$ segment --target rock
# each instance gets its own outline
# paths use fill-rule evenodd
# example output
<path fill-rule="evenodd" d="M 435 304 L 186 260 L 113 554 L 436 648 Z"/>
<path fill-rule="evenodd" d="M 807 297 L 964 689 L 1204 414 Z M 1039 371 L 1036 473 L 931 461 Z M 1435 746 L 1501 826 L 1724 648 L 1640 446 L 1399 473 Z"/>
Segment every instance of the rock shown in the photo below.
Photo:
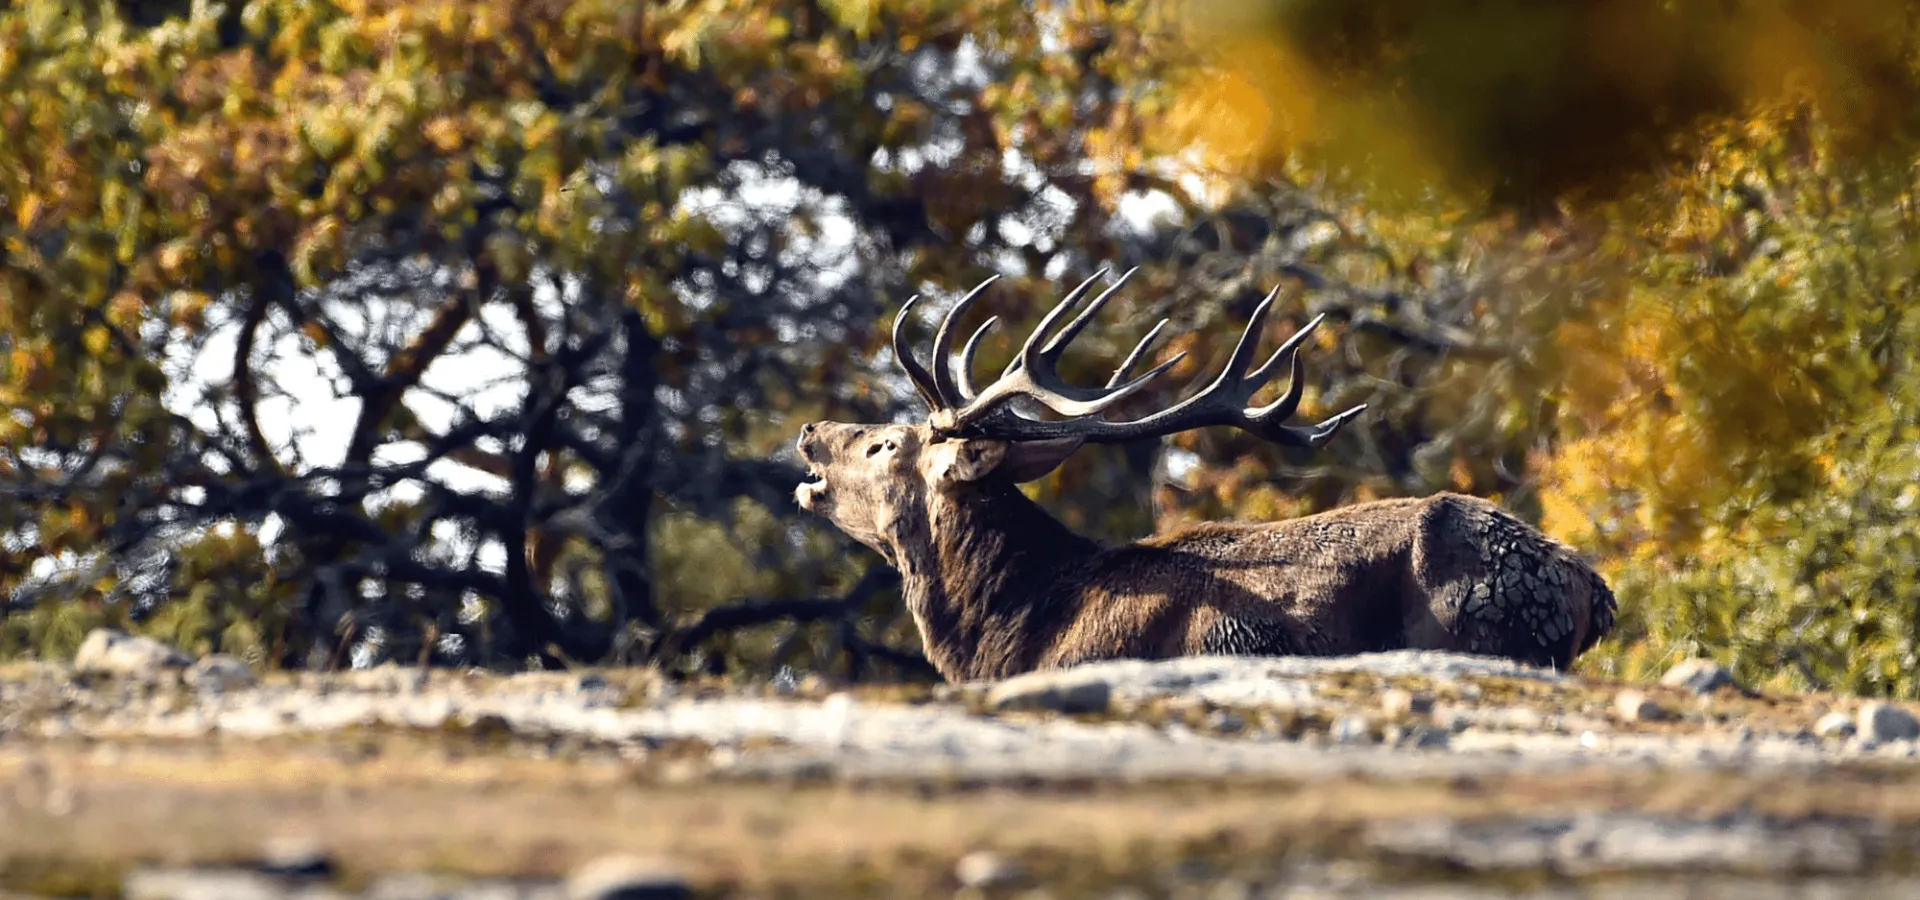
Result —
<path fill-rule="evenodd" d="M 1843 739 L 1851 737 L 1858 731 L 1852 717 L 1844 712 L 1829 712 L 1820 718 L 1814 726 L 1814 733 L 1818 736 L 1824 738 L 1838 738 Z"/>
<path fill-rule="evenodd" d="M 267 842 L 256 868 L 263 873 L 284 877 L 315 878 L 328 878 L 334 874 L 336 868 L 333 860 L 322 845 L 309 840 L 297 838 L 277 838 Z"/>
<path fill-rule="evenodd" d="M 1665 718 L 1665 711 L 1658 703 L 1639 691 L 1633 690 L 1625 690 L 1616 695 L 1614 707 L 1616 714 L 1623 722 L 1641 722 L 1658 721 Z"/>
<path fill-rule="evenodd" d="M 1414 726 L 1405 739 L 1405 745 L 1414 749 L 1429 750 L 1440 750 L 1447 749 L 1451 743 L 1451 733 L 1446 730 L 1424 726 Z"/>
<path fill-rule="evenodd" d="M 1425 716 L 1431 714 L 1434 707 L 1434 697 L 1424 692 L 1418 693 L 1404 689 L 1395 688 L 1385 691 L 1381 698 L 1381 708 L 1385 715 L 1392 718 L 1402 718 L 1410 715 Z"/>
<path fill-rule="evenodd" d="M 1671 668 L 1662 676 L 1661 683 L 1667 686 L 1684 688 L 1696 694 L 1709 694 L 1724 687 L 1735 686 L 1735 682 L 1728 670 L 1716 662 L 1701 657 L 1682 661 Z"/>
<path fill-rule="evenodd" d="M 1111 688 L 1105 680 L 1075 672 L 1037 672 L 1008 679 L 995 685 L 986 694 L 986 704 L 994 711 L 1021 710 L 1048 710 L 1072 714 L 1083 713 L 1103 713 L 1108 710 L 1111 699 Z"/>
<path fill-rule="evenodd" d="M 76 653 L 74 667 L 79 672 L 142 678 L 156 677 L 163 670 L 185 668 L 191 663 L 190 659 L 169 645 L 147 637 L 132 635 L 116 629 L 96 628 L 87 635 Z"/>
<path fill-rule="evenodd" d="M 1920 720 L 1904 708 L 1882 701 L 1872 701 L 1862 705 L 1857 712 L 1857 732 L 1863 740 L 1874 743 L 1920 738 Z"/>
<path fill-rule="evenodd" d="M 1371 724 L 1365 717 L 1356 715 L 1345 715 L 1335 720 L 1330 726 L 1330 735 L 1337 743 L 1362 743 L 1371 742 Z"/>
<path fill-rule="evenodd" d="M 1012 885 L 1022 880 L 1025 876 L 1023 869 L 1014 861 L 992 851 L 975 851 L 961 858 L 955 866 L 955 876 L 964 887 L 985 890 Z"/>
<path fill-rule="evenodd" d="M 226 654 L 214 654 L 200 660 L 189 668 L 184 677 L 188 684 L 198 689 L 219 692 L 248 688 L 257 683 L 257 679 L 250 667 L 239 658 Z"/>
<path fill-rule="evenodd" d="M 669 861 L 653 857 L 619 855 L 598 858 L 585 863 L 571 873 L 566 881 L 566 897 L 570 900 L 676 900 L 693 896 L 692 888 L 682 873 Z"/>
<path fill-rule="evenodd" d="M 1245 717 L 1238 713 L 1230 710 L 1215 710 L 1207 715 L 1206 720 L 1207 726 L 1216 732 L 1223 734 L 1235 734 L 1245 730 L 1247 724 Z"/>
<path fill-rule="evenodd" d="M 280 881 L 264 873 L 232 869 L 156 868 L 152 869 L 137 869 L 126 876 L 121 887 L 121 896 L 127 900 L 191 900 L 195 898 L 217 898 L 221 900 L 279 900 L 289 895 Z"/>

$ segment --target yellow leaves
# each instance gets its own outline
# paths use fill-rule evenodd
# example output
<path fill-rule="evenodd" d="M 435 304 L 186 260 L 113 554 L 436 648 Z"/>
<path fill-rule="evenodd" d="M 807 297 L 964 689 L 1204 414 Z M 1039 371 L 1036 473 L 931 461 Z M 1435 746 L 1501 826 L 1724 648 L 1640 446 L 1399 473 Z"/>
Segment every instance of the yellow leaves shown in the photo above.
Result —
<path fill-rule="evenodd" d="M 852 31 L 861 40 L 867 39 L 872 32 L 878 17 L 877 0 L 825 0 L 823 6 L 835 23 Z"/>
<path fill-rule="evenodd" d="M 678 11 L 679 16 L 660 38 L 660 47 L 669 59 L 689 69 L 701 68 L 705 48 L 711 41 L 715 31 L 721 28 L 724 4 L 715 0 L 705 0 L 705 2 L 685 2 Z"/>
<path fill-rule="evenodd" d="M 450 218 L 468 202 L 467 191 L 464 185 L 450 180 L 433 194 L 430 208 L 436 217 Z"/>
<path fill-rule="evenodd" d="M 1106 208 L 1113 208 L 1132 181 L 1132 174 L 1141 170 L 1144 162 L 1137 144 L 1131 140 L 1131 135 L 1120 129 L 1094 128 L 1088 131 L 1086 138 L 1087 157 L 1093 168 L 1094 194 Z"/>
<path fill-rule="evenodd" d="M 196 242 L 190 238 L 179 238 L 162 244 L 157 253 L 157 260 L 162 271 L 169 279 L 179 280 L 185 276 L 187 268 L 195 262 L 196 252 Z"/>
<path fill-rule="evenodd" d="M 1516 200 L 1551 201 L 1570 192 L 1603 194 L 1635 188 L 1637 175 L 1653 171 L 1645 147 L 1685 153 L 1696 121 L 1804 99 L 1834 114 L 1836 124 L 1871 138 L 1889 138 L 1920 97 L 1920 82 L 1908 53 L 1916 27 L 1902 0 L 1791 4 L 1596 0 L 1567 4 L 1481 4 L 1460 0 L 1407 4 L 1369 0 L 1212 0 L 1198 4 L 1199 46 L 1226 48 L 1213 55 L 1232 76 L 1193 86 L 1193 97 L 1235 116 L 1234 124 L 1263 125 L 1252 100 L 1261 100 L 1273 118 L 1263 138 L 1222 124 L 1209 142 L 1267 159 L 1282 159 L 1309 144 L 1323 148 L 1334 163 L 1357 166 L 1368 176 L 1394 178 L 1401 165 L 1439 163 L 1446 182 L 1472 195 L 1496 186 Z M 1291 124 L 1288 109 L 1308 113 Z"/>
<path fill-rule="evenodd" d="M 305 231 L 297 241 L 290 261 L 293 271 L 303 284 L 316 284 L 320 279 L 321 273 L 337 266 L 345 232 L 344 223 L 336 216 L 323 216 Z"/>
<path fill-rule="evenodd" d="M 196 331 L 205 326 L 205 312 L 211 299 L 206 293 L 195 291 L 174 291 L 170 298 L 170 308 L 172 324 Z"/>
<path fill-rule="evenodd" d="M 422 130 L 423 135 L 438 152 L 450 154 L 459 150 L 465 140 L 462 126 L 459 120 L 450 115 L 441 115 L 429 120 Z"/>
<path fill-rule="evenodd" d="M 10 380 L 29 385 L 35 381 L 35 376 L 40 367 L 40 356 L 23 344 L 14 348 L 9 354 L 9 372 Z"/>
<path fill-rule="evenodd" d="M 111 345 L 111 336 L 106 328 L 96 325 L 85 329 L 82 334 L 82 342 L 88 353 L 97 357 L 103 355 Z"/>
<path fill-rule="evenodd" d="M 883 132 L 884 139 L 891 143 L 907 143 L 915 140 L 922 136 L 927 125 L 931 120 L 931 113 L 924 104 L 907 97 L 897 97 Z"/>
<path fill-rule="evenodd" d="M 1180 143 L 1198 143 L 1212 164 L 1229 169 L 1244 169 L 1287 136 L 1311 127 L 1315 112 L 1312 97 L 1286 87 L 1297 80 L 1295 65 L 1280 46 L 1242 42 L 1239 46 L 1227 49 L 1222 56 L 1236 61 L 1236 66 L 1195 73 L 1182 87 L 1183 99 L 1169 121 L 1169 135 Z"/>
<path fill-rule="evenodd" d="M 36 232 L 39 215 L 43 208 L 43 201 L 38 193 L 29 193 L 20 201 L 16 210 L 15 220 L 20 230 L 30 234 Z"/>

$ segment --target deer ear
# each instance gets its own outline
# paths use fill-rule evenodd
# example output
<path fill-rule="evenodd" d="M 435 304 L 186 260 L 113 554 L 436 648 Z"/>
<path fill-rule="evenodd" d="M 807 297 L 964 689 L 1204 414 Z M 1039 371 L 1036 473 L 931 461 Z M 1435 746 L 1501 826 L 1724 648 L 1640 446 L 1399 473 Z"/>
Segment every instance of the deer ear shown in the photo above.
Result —
<path fill-rule="evenodd" d="M 947 440 L 933 444 L 929 450 L 933 455 L 932 473 L 939 480 L 951 482 L 972 482 L 980 480 L 998 468 L 1006 457 L 1007 446 L 1004 442 L 988 440 Z"/>
<path fill-rule="evenodd" d="M 1084 439 L 1075 437 L 1032 441 L 967 440 L 947 441 L 933 446 L 937 455 L 933 471 L 939 479 L 955 482 L 975 482 L 994 474 L 1003 474 L 1017 484 L 1039 479 L 1054 470 L 1082 445 Z"/>
<path fill-rule="evenodd" d="M 1064 461 L 1082 446 L 1085 439 L 1078 437 L 1015 442 L 1008 444 L 1002 468 L 1015 483 L 1025 483 L 1044 477 L 1060 466 Z"/>

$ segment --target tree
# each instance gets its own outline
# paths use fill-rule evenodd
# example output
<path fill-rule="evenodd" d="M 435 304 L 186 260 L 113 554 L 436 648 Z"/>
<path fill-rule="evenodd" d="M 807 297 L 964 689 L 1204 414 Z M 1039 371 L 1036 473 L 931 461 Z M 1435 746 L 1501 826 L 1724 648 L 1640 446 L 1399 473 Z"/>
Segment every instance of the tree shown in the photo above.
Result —
<path fill-rule="evenodd" d="M 1165 101 L 1148 88 L 1173 45 L 1142 3 L 1030 10 L 1024 3 L 877 5 L 759 0 L 639 6 L 587 2 L 257 3 L 148 8 L 25 2 L 0 14 L 0 120 L 16 138 L 0 151 L 6 397 L 16 414 L 0 426 L 8 642 L 52 653 L 72 646 L 87 623 L 130 620 L 196 647 L 244 651 L 276 664 L 320 666 L 384 658 L 483 661 L 669 659 L 733 628 L 777 617 L 826 620 L 827 657 L 914 664 L 853 624 L 887 598 L 872 558 L 794 517 L 788 493 L 800 473 L 781 456 L 795 423 L 816 416 L 891 418 L 906 395 L 878 373 L 876 324 L 907 291 L 962 282 L 989 268 L 1043 275 L 1099 259 L 1110 212 Z"/>
<path fill-rule="evenodd" d="M 1622 216 L 1639 222 L 1647 266 L 1591 323 L 1562 335 L 1580 377 L 1569 381 L 1568 413 L 1579 424 L 1545 469 L 1548 527 L 1607 556 L 1622 599 L 1624 644 L 1606 666 L 1639 675 L 1679 654 L 1722 657 L 1745 681 L 1791 689 L 1819 688 L 1910 697 L 1920 695 L 1920 547 L 1911 534 L 1920 391 L 1912 361 L 1920 334 L 1912 274 L 1920 233 L 1910 202 L 1912 165 L 1840 165 L 1819 116 L 1809 107 L 1791 107 L 1720 129 L 1694 171 L 1669 183 L 1657 204 L 1673 211 L 1660 217 L 1641 205 Z"/>

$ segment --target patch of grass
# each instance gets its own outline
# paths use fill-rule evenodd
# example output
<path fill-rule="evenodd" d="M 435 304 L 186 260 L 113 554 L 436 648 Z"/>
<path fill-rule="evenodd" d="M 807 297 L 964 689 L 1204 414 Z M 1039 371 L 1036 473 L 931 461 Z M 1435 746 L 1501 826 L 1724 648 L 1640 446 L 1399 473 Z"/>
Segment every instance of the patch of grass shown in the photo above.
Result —
<path fill-rule="evenodd" d="M 0 888 L 32 896 L 71 898 L 90 898 L 94 900 L 117 900 L 121 895 L 123 881 L 128 867 L 124 863 L 107 860 L 77 860 L 54 857 L 8 857 L 0 867 Z"/>

